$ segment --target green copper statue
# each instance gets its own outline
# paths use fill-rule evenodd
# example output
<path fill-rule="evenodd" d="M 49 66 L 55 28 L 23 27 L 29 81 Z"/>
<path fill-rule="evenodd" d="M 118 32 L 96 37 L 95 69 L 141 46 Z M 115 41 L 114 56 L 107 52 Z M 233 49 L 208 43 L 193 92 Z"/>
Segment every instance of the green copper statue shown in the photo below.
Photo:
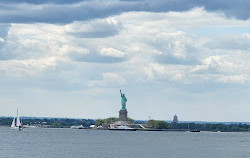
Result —
<path fill-rule="evenodd" d="M 126 110 L 126 104 L 127 100 L 124 93 L 123 95 L 120 89 L 121 98 L 121 102 L 122 106 L 121 110 Z"/>

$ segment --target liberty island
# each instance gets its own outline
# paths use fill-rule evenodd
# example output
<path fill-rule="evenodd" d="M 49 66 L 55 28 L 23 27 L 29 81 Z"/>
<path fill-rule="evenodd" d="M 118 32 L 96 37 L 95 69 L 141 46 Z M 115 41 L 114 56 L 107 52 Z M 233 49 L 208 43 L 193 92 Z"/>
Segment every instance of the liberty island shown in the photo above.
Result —
<path fill-rule="evenodd" d="M 126 99 L 124 92 L 123 94 L 121 90 L 120 89 L 121 101 L 121 108 L 119 112 L 119 117 L 118 121 L 112 122 L 107 126 L 108 129 L 115 130 L 134 130 L 142 128 L 141 126 L 130 121 L 128 121 L 128 115 L 127 117 L 128 112 L 126 107 L 127 97 Z"/>

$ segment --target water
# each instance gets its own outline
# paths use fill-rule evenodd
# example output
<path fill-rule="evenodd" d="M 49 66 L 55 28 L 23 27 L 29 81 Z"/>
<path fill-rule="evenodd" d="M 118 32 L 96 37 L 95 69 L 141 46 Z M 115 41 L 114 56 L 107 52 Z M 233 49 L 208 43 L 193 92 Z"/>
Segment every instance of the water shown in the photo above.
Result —
<path fill-rule="evenodd" d="M 64 129 L 47 129 L 43 128 L 29 129 L 27 128 L 21 131 L 10 130 L 10 128 L 0 127 L 0 158 L 14 158 L 18 157 L 29 158 L 250 158 L 250 133 L 215 133 L 203 132 L 199 133 L 177 132 L 154 132 L 132 131 L 114 131 L 92 130 Z"/>

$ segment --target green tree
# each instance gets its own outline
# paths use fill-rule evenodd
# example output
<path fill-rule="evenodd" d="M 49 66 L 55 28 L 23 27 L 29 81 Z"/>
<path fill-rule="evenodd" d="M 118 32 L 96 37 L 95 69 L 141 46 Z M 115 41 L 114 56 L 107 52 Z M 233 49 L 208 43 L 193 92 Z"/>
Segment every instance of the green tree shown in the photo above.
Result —
<path fill-rule="evenodd" d="M 118 121 L 118 118 L 114 117 L 109 117 L 111 118 L 101 119 L 97 119 L 96 122 L 96 126 L 100 126 L 104 123 L 105 124 L 111 124 L 113 122 Z"/>
<path fill-rule="evenodd" d="M 170 128 L 170 124 L 164 121 L 156 120 L 148 120 L 145 126 L 148 128 L 161 129 L 169 129 Z"/>
<path fill-rule="evenodd" d="M 128 121 L 132 123 L 136 122 L 131 118 L 128 118 Z"/>
<path fill-rule="evenodd" d="M 113 117 L 109 117 L 111 118 L 101 119 L 97 119 L 95 125 L 97 126 L 101 126 L 103 124 L 110 124 L 119 120 L 119 118 Z M 128 118 L 128 121 L 132 123 L 134 123 L 134 120 L 130 118 Z"/>
<path fill-rule="evenodd" d="M 104 122 L 104 120 L 102 119 L 97 119 L 95 125 L 97 126 L 101 126 Z"/>

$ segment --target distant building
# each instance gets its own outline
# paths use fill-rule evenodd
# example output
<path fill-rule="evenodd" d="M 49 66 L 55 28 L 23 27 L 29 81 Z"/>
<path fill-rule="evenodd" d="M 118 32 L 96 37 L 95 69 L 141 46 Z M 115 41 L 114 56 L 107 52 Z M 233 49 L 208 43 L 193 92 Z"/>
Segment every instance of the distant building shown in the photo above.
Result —
<path fill-rule="evenodd" d="M 175 115 L 173 118 L 173 123 L 178 123 L 178 118 L 176 114 Z"/>

